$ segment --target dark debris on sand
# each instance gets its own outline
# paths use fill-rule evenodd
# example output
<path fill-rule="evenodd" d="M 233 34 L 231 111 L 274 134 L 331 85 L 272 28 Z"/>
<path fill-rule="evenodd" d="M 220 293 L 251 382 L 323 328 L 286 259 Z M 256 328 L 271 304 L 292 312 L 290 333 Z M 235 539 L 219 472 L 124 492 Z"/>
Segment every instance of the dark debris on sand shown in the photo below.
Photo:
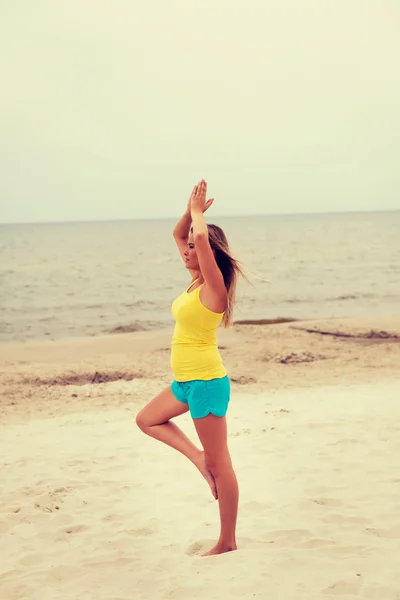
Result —
<path fill-rule="evenodd" d="M 34 377 L 23 377 L 23 383 L 40 386 L 62 386 L 75 385 L 98 384 L 117 381 L 121 380 L 128 381 L 144 377 L 141 373 L 136 372 L 118 371 L 111 371 L 107 372 L 103 371 L 94 371 L 96 372 L 72 373 L 67 373 L 48 378 Z"/>

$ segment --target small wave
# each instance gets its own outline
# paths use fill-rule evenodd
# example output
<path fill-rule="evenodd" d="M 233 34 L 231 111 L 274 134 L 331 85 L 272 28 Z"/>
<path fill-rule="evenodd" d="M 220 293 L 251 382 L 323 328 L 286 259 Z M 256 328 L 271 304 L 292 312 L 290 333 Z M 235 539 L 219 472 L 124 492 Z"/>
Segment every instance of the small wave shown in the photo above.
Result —
<path fill-rule="evenodd" d="M 365 294 L 360 294 L 356 295 L 352 294 L 346 294 L 338 296 L 321 298 L 317 296 L 310 298 L 302 298 L 296 297 L 283 300 L 284 304 L 311 304 L 329 302 L 345 301 L 356 300 L 371 299 L 376 297 L 376 294 L 367 293 Z"/>
<path fill-rule="evenodd" d="M 353 300 L 357 299 L 357 296 L 355 295 L 343 295 L 335 298 L 331 298 L 328 300 Z"/>
<path fill-rule="evenodd" d="M 300 298 L 294 297 L 296 298 L 289 298 L 285 300 L 282 300 L 283 303 L 288 304 L 297 304 L 312 303 L 317 301 L 315 299 L 307 298 Z"/>
<path fill-rule="evenodd" d="M 324 301 L 329 302 L 343 301 L 354 300 L 359 300 L 372 299 L 377 297 L 376 294 L 370 293 L 362 293 L 360 294 L 345 294 L 338 296 L 325 298 Z"/>
<path fill-rule="evenodd" d="M 147 308 L 156 306 L 156 303 L 148 300 L 138 300 L 134 302 L 124 303 L 120 305 L 125 308 L 134 309 L 143 308 L 147 309 Z"/>
<path fill-rule="evenodd" d="M 375 297 L 375 294 L 367 293 L 366 294 L 354 295 L 350 294 L 346 295 L 342 295 L 337 297 L 327 298 L 328 301 L 340 301 L 366 299 L 370 299 Z"/>

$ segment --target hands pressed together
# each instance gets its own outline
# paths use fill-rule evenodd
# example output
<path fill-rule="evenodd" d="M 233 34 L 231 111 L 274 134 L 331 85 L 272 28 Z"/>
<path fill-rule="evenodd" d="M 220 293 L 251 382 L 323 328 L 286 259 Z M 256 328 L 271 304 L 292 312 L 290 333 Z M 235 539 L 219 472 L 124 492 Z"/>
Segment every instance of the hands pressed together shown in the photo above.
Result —
<path fill-rule="evenodd" d="M 192 214 L 196 212 L 201 213 L 206 212 L 213 202 L 214 198 L 206 200 L 207 187 L 207 183 L 202 179 L 194 187 L 188 202 L 188 211 Z"/>

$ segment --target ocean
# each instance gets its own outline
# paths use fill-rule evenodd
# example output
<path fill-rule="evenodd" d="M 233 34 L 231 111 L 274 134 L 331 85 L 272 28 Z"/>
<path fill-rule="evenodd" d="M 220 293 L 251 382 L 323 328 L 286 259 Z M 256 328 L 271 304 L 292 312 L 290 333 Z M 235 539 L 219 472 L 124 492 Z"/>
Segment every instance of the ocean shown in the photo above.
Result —
<path fill-rule="evenodd" d="M 172 327 L 171 302 L 191 281 L 171 236 L 175 220 L 133 220 L 129 221 L 0 225 L 0 339 L 4 341 L 38 339 L 56 339 L 74 336 L 89 336 L 128 331 L 148 330 Z M 221 217 L 208 219 L 224 228 L 235 257 L 242 261 L 253 286 L 243 281 L 238 285 L 238 300 L 234 320 L 292 318 L 308 319 L 393 314 L 400 309 L 400 212 L 327 214 Z"/>

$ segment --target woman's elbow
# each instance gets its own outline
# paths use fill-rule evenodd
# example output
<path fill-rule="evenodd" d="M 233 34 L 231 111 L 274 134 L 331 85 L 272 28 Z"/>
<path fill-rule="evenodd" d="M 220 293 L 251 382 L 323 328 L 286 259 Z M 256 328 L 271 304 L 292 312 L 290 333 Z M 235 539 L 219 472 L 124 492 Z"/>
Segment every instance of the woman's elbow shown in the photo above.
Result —
<path fill-rule="evenodd" d="M 209 238 L 205 232 L 199 232 L 195 234 L 194 235 L 194 241 L 195 245 L 200 242 L 200 243 L 205 242 L 203 241 Z"/>

